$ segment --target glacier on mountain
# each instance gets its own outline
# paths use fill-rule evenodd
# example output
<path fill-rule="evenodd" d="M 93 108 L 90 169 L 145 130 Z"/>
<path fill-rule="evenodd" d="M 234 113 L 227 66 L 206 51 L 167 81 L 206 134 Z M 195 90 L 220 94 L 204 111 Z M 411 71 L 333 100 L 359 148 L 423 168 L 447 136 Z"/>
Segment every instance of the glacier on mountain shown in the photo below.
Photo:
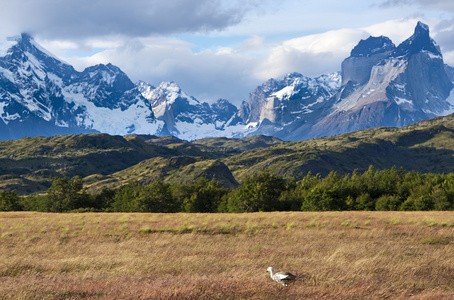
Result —
<path fill-rule="evenodd" d="M 0 132 L 0 139 L 15 138 L 28 135 L 52 135 L 66 133 L 103 132 L 111 134 L 145 133 L 150 134 L 156 134 L 164 126 L 162 122 L 155 119 L 151 108 L 145 98 L 143 98 L 137 88 L 119 68 L 109 64 L 90 67 L 82 72 L 78 72 L 71 66 L 61 61 L 41 47 L 28 34 L 22 34 L 20 38 L 15 38 L 14 43 L 9 43 L 10 47 L 0 59 L 0 104 L 2 109 L 0 117 L 10 130 Z"/>
<path fill-rule="evenodd" d="M 25 136 L 100 132 L 123 135 L 133 133 L 140 134 L 173 135 L 186 140 L 191 140 L 209 137 L 241 137 L 258 134 L 272 135 L 285 140 L 299 140 L 380 126 L 404 126 L 420 120 L 454 112 L 454 96 L 453 89 L 454 69 L 444 65 L 440 48 L 430 36 L 428 26 L 419 22 L 412 36 L 396 47 L 389 38 L 382 36 L 361 40 L 342 63 L 341 71 L 310 78 L 295 72 L 276 79 L 269 79 L 250 93 L 248 98 L 238 107 L 223 98 L 213 103 L 201 102 L 187 94 L 174 82 L 162 82 L 156 87 L 142 81 L 134 84 L 125 73 L 112 64 L 91 66 L 80 72 L 47 51 L 26 34 L 0 42 L 0 139 L 10 139 Z"/>

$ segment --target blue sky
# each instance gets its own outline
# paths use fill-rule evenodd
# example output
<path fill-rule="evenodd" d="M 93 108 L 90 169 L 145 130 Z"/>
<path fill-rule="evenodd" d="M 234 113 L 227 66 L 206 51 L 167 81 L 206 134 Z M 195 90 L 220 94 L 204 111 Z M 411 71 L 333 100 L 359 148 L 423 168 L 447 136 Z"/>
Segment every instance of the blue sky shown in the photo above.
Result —
<path fill-rule="evenodd" d="M 188 94 L 200 100 L 211 102 L 223 97 L 239 105 L 257 85 L 270 78 L 279 78 L 290 72 L 298 72 L 311 77 L 340 70 L 341 63 L 360 40 L 372 35 L 376 36 L 383 35 L 390 37 L 396 45 L 411 35 L 418 20 L 430 25 L 432 36 L 441 47 L 446 62 L 454 66 L 454 0 L 370 0 L 352 1 L 322 0 L 314 1 L 280 0 L 59 0 L 0 0 L 0 35 L 4 37 L 28 31 L 44 47 L 57 56 L 81 70 L 91 65 L 111 62 L 127 73 L 133 81 L 143 80 L 157 86 L 161 81 L 175 81 Z"/>

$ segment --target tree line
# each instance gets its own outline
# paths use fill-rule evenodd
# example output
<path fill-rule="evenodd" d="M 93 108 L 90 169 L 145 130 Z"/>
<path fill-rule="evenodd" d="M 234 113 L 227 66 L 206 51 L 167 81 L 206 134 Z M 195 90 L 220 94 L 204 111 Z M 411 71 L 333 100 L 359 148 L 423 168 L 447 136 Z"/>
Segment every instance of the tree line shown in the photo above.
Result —
<path fill-rule="evenodd" d="M 324 177 L 310 172 L 300 181 L 284 178 L 264 170 L 246 178 L 242 184 L 234 190 L 226 188 L 216 181 L 200 178 L 190 183 L 173 185 L 159 180 L 145 186 L 141 185 L 137 182 L 131 182 L 117 189 L 105 189 L 98 193 L 89 193 L 84 189 L 82 179 L 78 176 L 71 178 L 55 178 L 51 186 L 45 195 L 33 195 L 22 197 L 13 191 L 0 191 L 0 211 L 82 212 L 92 211 L 107 212 L 159 212 L 163 213 L 184 212 L 201 212 L 205 213 L 224 212 L 234 213 L 266 211 L 331 211 L 350 210 L 385 211 L 404 210 L 454 210 L 454 173 L 442 174 L 411 172 L 395 168 L 384 170 L 377 170 L 371 165 L 368 170 L 361 174 L 357 171 L 342 176 L 333 171 Z"/>

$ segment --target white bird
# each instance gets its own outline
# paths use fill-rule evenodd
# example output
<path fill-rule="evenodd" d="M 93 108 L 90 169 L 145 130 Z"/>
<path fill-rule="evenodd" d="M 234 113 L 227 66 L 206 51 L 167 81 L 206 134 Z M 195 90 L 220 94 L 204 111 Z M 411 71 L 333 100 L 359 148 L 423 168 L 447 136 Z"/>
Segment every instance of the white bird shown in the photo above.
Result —
<path fill-rule="evenodd" d="M 270 275 L 273 280 L 283 285 L 283 286 L 287 286 L 287 284 L 292 282 L 296 280 L 297 278 L 295 275 L 289 272 L 277 272 L 276 274 L 273 267 L 268 267 L 267 272 L 270 272 Z"/>

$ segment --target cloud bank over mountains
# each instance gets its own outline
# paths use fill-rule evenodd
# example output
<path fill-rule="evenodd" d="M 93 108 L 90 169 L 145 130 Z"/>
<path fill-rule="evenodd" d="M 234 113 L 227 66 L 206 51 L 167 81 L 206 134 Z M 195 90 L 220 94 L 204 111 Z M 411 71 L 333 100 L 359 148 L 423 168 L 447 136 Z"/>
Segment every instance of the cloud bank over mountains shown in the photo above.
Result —
<path fill-rule="evenodd" d="M 200 31 L 222 30 L 229 26 L 237 24 L 242 21 L 245 15 L 255 7 L 260 7 L 263 1 L 248 0 L 244 1 L 198 0 L 172 0 L 168 1 L 156 0 L 135 0 L 127 1 L 95 0 L 63 0 L 20 0 L 18 1 L 2 1 L 0 15 L 4 23 L 15 29 L 41 35 L 46 38 L 63 38 L 82 39 L 112 35 L 123 35 L 133 37 L 138 37 Z"/>
<path fill-rule="evenodd" d="M 430 0 L 345 1 L 323 0 L 313 3 L 304 3 L 294 0 L 267 1 L 249 0 L 137 0 L 121 1 L 99 0 L 95 1 L 81 0 L 19 0 L 0 2 L 0 34 L 4 36 L 28 32 L 47 49 L 80 70 L 98 63 L 112 63 L 120 67 L 134 80 L 143 80 L 156 85 L 163 81 L 175 81 L 186 91 L 200 100 L 212 102 L 220 98 L 226 98 L 237 104 L 246 99 L 251 89 L 270 77 L 278 78 L 295 71 L 311 77 L 339 70 L 342 60 L 348 57 L 353 46 L 361 39 L 365 39 L 370 35 L 377 36 L 384 35 L 389 37 L 397 44 L 404 40 L 413 30 L 415 22 L 421 19 L 431 27 L 432 35 L 442 48 L 445 62 L 454 66 L 454 5 L 452 1 Z"/>

